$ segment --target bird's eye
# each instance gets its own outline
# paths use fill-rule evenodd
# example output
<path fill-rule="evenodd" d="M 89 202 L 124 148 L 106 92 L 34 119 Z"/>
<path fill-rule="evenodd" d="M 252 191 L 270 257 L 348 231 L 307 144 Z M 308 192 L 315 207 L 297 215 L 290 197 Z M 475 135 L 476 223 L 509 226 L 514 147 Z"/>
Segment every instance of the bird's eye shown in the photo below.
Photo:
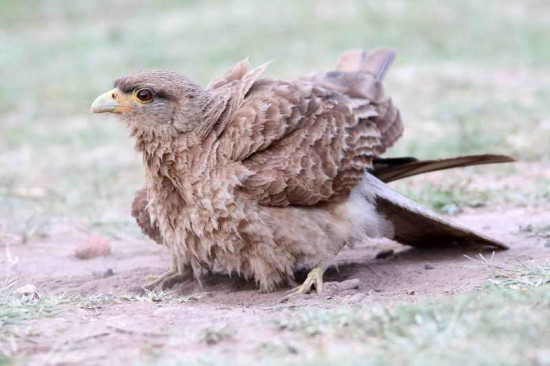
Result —
<path fill-rule="evenodd" d="M 135 95 L 138 100 L 143 103 L 147 103 L 151 102 L 154 98 L 154 94 L 152 90 L 144 88 L 145 89 L 140 89 L 135 92 Z"/>

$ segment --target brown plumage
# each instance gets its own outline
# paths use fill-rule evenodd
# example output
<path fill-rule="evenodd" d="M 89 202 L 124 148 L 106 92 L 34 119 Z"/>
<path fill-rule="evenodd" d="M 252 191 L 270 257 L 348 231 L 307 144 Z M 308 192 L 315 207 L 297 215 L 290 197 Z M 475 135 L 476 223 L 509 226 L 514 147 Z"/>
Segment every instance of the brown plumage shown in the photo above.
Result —
<path fill-rule="evenodd" d="M 135 192 L 134 199 L 132 203 L 131 210 L 131 214 L 140 228 L 141 228 L 142 232 L 148 236 L 158 244 L 162 244 L 162 236 L 159 227 L 155 223 L 151 222 L 151 217 L 148 208 L 147 188 L 142 188 Z"/>
<path fill-rule="evenodd" d="M 395 54 L 390 49 L 379 49 L 368 55 L 360 51 L 346 51 L 338 61 L 336 70 L 313 73 L 301 79 L 290 81 L 258 78 L 266 65 L 248 72 L 248 62 L 240 62 L 204 90 L 180 74 L 161 71 L 145 71 L 125 76 L 115 82 L 115 89 L 99 97 L 92 106 L 93 112 L 116 112 L 128 127 L 146 168 L 145 187 L 137 193 L 131 212 L 145 233 L 169 248 L 174 256 L 173 270 L 163 280 L 183 279 L 187 274 L 202 268 L 238 274 L 255 280 L 263 290 L 271 290 L 278 284 L 291 279 L 295 271 L 305 268 L 316 268 L 296 293 L 308 291 L 314 283 L 320 291 L 323 272 L 342 247 L 367 238 L 392 237 L 411 245 L 445 244 L 442 240 L 457 240 L 503 247 L 501 243 L 450 223 L 392 191 L 375 176 L 388 181 L 429 171 L 484 162 L 499 162 L 507 158 L 464 158 L 422 163 L 410 158 L 385 160 L 378 157 L 402 135 L 403 127 L 399 112 L 382 88 L 382 79 Z"/>
<path fill-rule="evenodd" d="M 454 158 L 442 159 L 420 160 L 413 157 L 393 158 L 375 158 L 370 173 L 383 182 L 386 183 L 425 173 L 461 167 L 500 163 L 513 162 L 516 160 L 506 155 L 485 154 L 479 155 L 460 156 Z M 157 243 L 162 245 L 162 239 L 159 228 L 156 224 L 151 222 L 149 212 L 147 207 L 148 203 L 146 189 L 142 188 L 136 192 L 132 205 L 132 215 L 144 233 Z M 426 241 L 419 243 L 414 243 L 410 241 L 405 241 L 406 244 L 415 245 L 430 244 Z M 451 224 L 450 230 L 457 224 Z M 416 217 L 412 222 L 418 222 Z M 398 239 L 397 233 L 393 238 Z M 401 228 L 404 225 L 396 225 Z"/>

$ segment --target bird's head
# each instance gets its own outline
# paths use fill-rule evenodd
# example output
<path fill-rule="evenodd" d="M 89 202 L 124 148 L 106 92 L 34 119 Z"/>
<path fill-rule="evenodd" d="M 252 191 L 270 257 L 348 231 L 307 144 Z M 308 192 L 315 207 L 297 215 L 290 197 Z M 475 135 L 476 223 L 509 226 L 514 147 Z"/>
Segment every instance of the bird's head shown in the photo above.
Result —
<path fill-rule="evenodd" d="M 177 73 L 158 70 L 148 70 L 134 73 L 124 76 L 116 80 L 113 89 L 97 97 L 90 108 L 92 113 L 116 113 L 120 119 L 137 131 L 164 131 L 168 128 L 181 133 L 189 132 L 195 128 L 200 114 L 208 98 L 205 91 L 186 77 Z"/>

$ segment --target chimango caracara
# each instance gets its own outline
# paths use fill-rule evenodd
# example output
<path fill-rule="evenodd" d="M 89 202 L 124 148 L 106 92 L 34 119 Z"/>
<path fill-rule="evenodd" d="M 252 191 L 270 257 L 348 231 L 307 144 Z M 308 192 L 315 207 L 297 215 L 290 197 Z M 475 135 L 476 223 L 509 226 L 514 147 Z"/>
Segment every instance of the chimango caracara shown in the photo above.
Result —
<path fill-rule="evenodd" d="M 167 288 L 177 281 L 191 278 L 202 269 L 238 274 L 255 280 L 262 290 L 272 290 L 279 284 L 292 282 L 295 271 L 306 269 L 311 270 L 305 282 L 290 294 L 305 293 L 314 287 L 321 292 L 323 273 L 343 247 L 365 239 L 387 237 L 412 246 L 443 245 L 459 242 L 505 247 L 501 243 L 451 223 L 391 190 L 385 182 L 425 172 L 459 166 L 508 161 L 513 160 L 505 156 L 486 155 L 442 160 L 420 161 L 413 158 L 379 158 L 402 134 L 403 127 L 399 112 L 384 92 L 381 81 L 394 56 L 392 50 L 380 49 L 369 54 L 359 51 L 347 51 L 339 59 L 335 70 L 315 73 L 297 80 L 258 79 L 266 65 L 250 71 L 245 60 L 204 89 L 179 73 L 156 70 L 142 71 L 124 76 L 116 81 L 112 90 L 98 97 L 90 108 L 94 113 L 113 112 L 127 126 L 145 165 L 145 187 L 137 193 L 132 212 L 145 232 L 173 252 L 172 270 L 146 287 L 151 288 L 159 284 Z"/>

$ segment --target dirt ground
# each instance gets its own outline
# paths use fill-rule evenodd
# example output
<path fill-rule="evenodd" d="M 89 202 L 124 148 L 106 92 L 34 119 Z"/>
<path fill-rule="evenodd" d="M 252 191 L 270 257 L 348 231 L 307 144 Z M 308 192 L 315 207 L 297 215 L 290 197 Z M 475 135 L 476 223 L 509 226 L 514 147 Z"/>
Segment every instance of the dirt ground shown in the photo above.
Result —
<path fill-rule="evenodd" d="M 464 224 L 500 239 L 510 246 L 510 250 L 495 252 L 464 248 L 438 249 L 415 249 L 387 241 L 363 244 L 343 251 L 337 261 L 337 266 L 327 273 L 325 280 L 331 282 L 359 279 L 358 288 L 340 291 L 329 291 L 321 296 L 309 294 L 282 304 L 277 303 L 287 289 L 269 293 L 259 293 L 253 284 L 219 275 L 203 278 L 204 290 L 196 296 L 189 296 L 197 291 L 197 283 L 181 284 L 172 296 L 146 297 L 138 301 L 124 297 L 137 285 L 146 281 L 148 275 L 163 273 L 169 261 L 168 253 L 161 247 L 146 240 L 139 241 L 120 238 L 112 242 L 111 256 L 82 260 L 74 256 L 75 245 L 87 235 L 75 227 L 58 227 L 46 242 L 35 242 L 5 246 L 0 275 L 18 278 L 21 284 L 34 284 L 41 296 L 77 292 L 86 298 L 102 294 L 115 294 L 117 301 L 97 302 L 73 307 L 56 316 L 30 320 L 27 325 L 28 337 L 23 336 L 13 345 L 19 354 L 27 355 L 32 364 L 91 364 L 109 361 L 114 365 L 130 360 L 147 360 L 159 354 L 177 357 L 190 357 L 211 352 L 228 355 L 235 351 L 252 352 L 262 340 L 272 339 L 275 330 L 269 320 L 282 311 L 302 306 L 329 308 L 352 302 L 373 305 L 394 302 L 408 302 L 472 291 L 483 284 L 490 276 L 490 268 L 466 257 L 476 257 L 480 253 L 495 264 L 506 264 L 539 262 L 550 258 L 550 249 L 543 239 L 520 234 L 520 227 L 544 224 L 550 222 L 550 212 L 544 207 L 489 211 L 471 210 L 453 218 Z M 376 258 L 377 253 L 393 248 L 394 253 L 385 258 Z M 226 336 L 232 340 L 225 342 L 219 341 Z"/>

